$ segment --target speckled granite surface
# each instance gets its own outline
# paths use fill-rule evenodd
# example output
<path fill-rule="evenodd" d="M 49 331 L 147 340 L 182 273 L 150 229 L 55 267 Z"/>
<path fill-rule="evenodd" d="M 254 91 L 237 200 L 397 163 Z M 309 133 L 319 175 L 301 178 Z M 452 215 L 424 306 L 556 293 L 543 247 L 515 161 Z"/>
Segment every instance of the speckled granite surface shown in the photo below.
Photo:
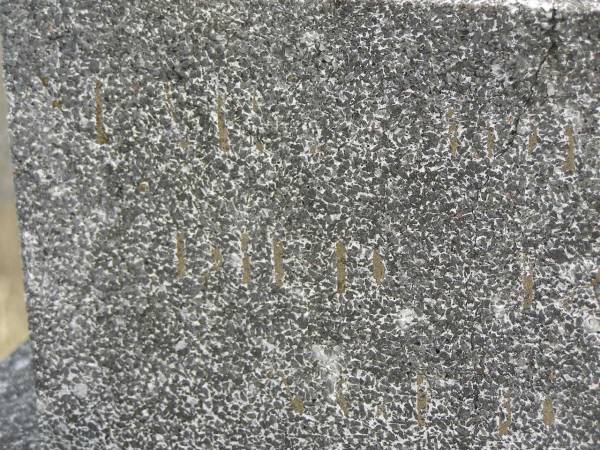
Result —
<path fill-rule="evenodd" d="M 558 9 L 380 1 L 42 1 L 0 1 L 5 37 L 6 78 L 12 109 L 11 127 L 36 374 L 40 428 L 47 448 L 598 448 L 600 433 L 599 271 L 600 14 L 587 3 Z"/>
<path fill-rule="evenodd" d="M 34 383 L 31 364 L 31 346 L 27 341 L 8 357 L 0 362 L 0 448 L 14 450 L 27 450 L 37 448 L 37 421 Z"/>

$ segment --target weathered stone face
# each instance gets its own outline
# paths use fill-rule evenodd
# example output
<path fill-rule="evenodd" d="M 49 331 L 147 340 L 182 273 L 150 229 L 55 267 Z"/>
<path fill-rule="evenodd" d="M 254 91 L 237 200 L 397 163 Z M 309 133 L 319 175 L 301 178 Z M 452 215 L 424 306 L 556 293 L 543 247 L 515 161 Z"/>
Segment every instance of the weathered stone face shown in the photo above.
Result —
<path fill-rule="evenodd" d="M 415 445 L 424 448 L 593 448 L 599 439 L 599 282 L 600 14 L 592 9 L 557 9 L 380 1 L 354 1 L 64 2 L 59 6 L 4 1 L 6 77 L 12 106 L 11 129 L 36 374 L 40 430 L 48 448 L 402 448 Z"/>

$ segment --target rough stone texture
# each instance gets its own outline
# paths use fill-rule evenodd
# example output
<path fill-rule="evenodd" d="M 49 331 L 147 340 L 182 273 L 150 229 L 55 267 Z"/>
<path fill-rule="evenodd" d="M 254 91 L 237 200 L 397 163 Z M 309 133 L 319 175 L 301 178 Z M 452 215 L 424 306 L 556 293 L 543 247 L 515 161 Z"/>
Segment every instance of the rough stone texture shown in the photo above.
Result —
<path fill-rule="evenodd" d="M 31 365 L 31 345 L 27 342 L 21 346 L 7 358 L 0 362 L 0 449 L 23 450 L 37 448 L 37 424 L 34 383 Z"/>
<path fill-rule="evenodd" d="M 11 128 L 36 375 L 40 427 L 47 448 L 599 448 L 599 276 L 600 14 L 586 2 L 561 4 L 560 9 L 373 1 L 48 1 L 2 0 L 7 84 L 12 108 Z"/>

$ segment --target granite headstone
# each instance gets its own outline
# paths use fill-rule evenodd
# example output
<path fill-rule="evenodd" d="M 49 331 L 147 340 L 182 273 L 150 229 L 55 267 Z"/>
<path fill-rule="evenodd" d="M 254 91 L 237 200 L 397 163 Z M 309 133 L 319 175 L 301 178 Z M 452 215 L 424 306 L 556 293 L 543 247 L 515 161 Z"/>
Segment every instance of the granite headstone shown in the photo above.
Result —
<path fill-rule="evenodd" d="M 126 0 L 0 0 L 12 145 L 34 359 L 39 429 L 43 448 L 152 449 L 213 448 L 598 448 L 600 440 L 600 245 L 600 14 L 596 2 L 412 2 L 393 0 Z"/>

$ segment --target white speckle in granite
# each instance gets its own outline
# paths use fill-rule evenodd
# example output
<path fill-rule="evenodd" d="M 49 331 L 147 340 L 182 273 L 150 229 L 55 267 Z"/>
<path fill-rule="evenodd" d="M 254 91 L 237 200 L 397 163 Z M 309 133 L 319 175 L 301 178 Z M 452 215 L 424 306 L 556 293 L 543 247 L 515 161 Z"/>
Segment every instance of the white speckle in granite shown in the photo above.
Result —
<path fill-rule="evenodd" d="M 74 385 L 73 390 L 74 394 L 79 397 L 83 398 L 87 397 L 88 392 L 88 388 L 86 384 L 82 383 L 78 383 Z"/>
<path fill-rule="evenodd" d="M 179 351 L 184 350 L 187 346 L 187 344 L 185 340 L 183 339 L 179 341 L 178 341 L 175 346 L 175 351 Z"/>
<path fill-rule="evenodd" d="M 397 313 L 393 315 L 395 318 L 395 322 L 401 330 L 407 330 L 410 326 L 417 318 L 415 311 L 411 308 L 404 308 Z"/>

